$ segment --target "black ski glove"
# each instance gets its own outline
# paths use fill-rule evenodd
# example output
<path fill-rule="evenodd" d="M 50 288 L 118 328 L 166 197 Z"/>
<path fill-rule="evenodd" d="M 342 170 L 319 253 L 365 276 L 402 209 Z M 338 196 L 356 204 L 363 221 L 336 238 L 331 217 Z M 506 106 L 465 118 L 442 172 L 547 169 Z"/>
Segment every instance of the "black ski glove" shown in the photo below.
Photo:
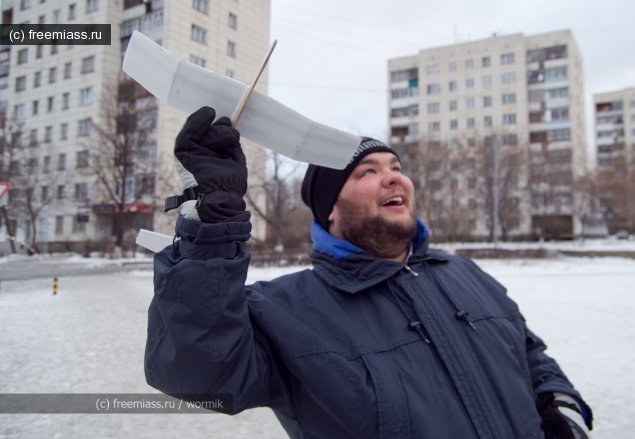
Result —
<path fill-rule="evenodd" d="M 537 408 L 543 422 L 542 427 L 545 434 L 545 439 L 590 439 L 590 434 L 578 404 L 573 397 L 560 393 L 551 393 L 549 392 L 540 394 L 537 399 Z M 590 421 L 587 426 L 591 428 Z"/>
<path fill-rule="evenodd" d="M 215 110 L 209 107 L 203 107 L 188 117 L 175 142 L 176 167 L 185 190 L 183 196 L 166 198 L 166 211 L 184 203 L 181 212 L 185 217 L 212 223 L 242 221 L 249 221 L 250 213 L 245 211 L 246 206 L 243 198 L 247 189 L 247 174 L 246 159 L 240 144 L 240 133 L 231 126 L 230 118 L 223 117 L 212 124 L 216 115 Z"/>

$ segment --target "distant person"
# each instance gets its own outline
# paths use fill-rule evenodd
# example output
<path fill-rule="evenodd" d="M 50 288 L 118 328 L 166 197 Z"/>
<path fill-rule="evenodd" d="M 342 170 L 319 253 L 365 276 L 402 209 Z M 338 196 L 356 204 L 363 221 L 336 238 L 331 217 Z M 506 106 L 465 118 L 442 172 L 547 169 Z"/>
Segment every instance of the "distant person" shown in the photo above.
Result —
<path fill-rule="evenodd" d="M 176 139 L 177 168 L 186 191 L 172 206 L 183 203 L 175 230 L 181 239 L 155 256 L 155 296 L 150 306 L 145 365 L 148 384 L 166 393 L 201 401 L 215 394 L 231 394 L 234 414 L 253 407 L 270 406 L 291 438 L 441 438 L 456 439 L 587 438 L 592 420 L 592 412 L 553 359 L 544 354 L 545 344 L 527 328 L 518 308 L 501 285 L 467 259 L 429 251 L 429 230 L 415 215 L 413 183 L 402 172 L 398 155 L 382 142 L 365 137 L 344 171 L 309 165 L 302 187 L 302 199 L 312 209 L 313 268 L 245 287 L 250 255 L 243 250 L 251 228 L 243 197 L 247 189 L 247 169 L 238 134 L 226 117 L 213 123 L 216 111 L 206 106 L 190 116 Z"/>

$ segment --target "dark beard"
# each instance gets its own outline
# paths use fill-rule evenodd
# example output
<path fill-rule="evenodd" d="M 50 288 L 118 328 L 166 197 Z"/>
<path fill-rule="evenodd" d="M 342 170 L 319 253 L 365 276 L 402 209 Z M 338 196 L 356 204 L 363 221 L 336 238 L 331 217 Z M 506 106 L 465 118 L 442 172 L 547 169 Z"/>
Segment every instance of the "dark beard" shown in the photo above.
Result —
<path fill-rule="evenodd" d="M 417 224 L 414 214 L 411 214 L 411 224 L 402 224 L 389 221 L 379 215 L 373 217 L 369 216 L 367 208 L 363 212 L 356 204 L 339 198 L 336 203 L 342 214 L 343 223 L 342 228 L 342 236 L 349 242 L 376 257 L 386 259 L 396 258 L 408 249 L 410 243 L 417 235 Z"/>

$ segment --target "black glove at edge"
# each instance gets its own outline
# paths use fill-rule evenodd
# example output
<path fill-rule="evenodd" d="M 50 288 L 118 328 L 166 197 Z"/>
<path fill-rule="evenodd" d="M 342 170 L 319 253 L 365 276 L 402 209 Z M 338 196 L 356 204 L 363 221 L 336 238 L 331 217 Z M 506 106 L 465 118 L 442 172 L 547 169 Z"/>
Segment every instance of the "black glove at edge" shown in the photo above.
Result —
<path fill-rule="evenodd" d="M 570 404 L 561 401 L 551 392 L 539 394 L 536 402 L 538 411 L 543 421 L 542 426 L 545 435 L 545 439 L 589 439 L 589 433 L 582 418 L 582 414 L 577 404 Z M 567 412 L 573 414 L 573 417 L 566 416 Z M 578 417 L 579 422 L 572 418 Z M 587 426 L 590 428 L 590 421 Z"/>
<path fill-rule="evenodd" d="M 236 221 L 249 221 L 251 214 L 245 211 L 246 206 L 243 197 L 247 189 L 247 173 L 246 159 L 240 144 L 240 133 L 232 127 L 230 118 L 222 117 L 212 124 L 216 115 L 215 110 L 209 107 L 203 107 L 188 117 L 175 142 L 175 155 L 181 167 L 177 166 L 181 180 L 185 188 L 193 188 L 198 195 L 196 209 L 201 221 L 213 223 Z"/>

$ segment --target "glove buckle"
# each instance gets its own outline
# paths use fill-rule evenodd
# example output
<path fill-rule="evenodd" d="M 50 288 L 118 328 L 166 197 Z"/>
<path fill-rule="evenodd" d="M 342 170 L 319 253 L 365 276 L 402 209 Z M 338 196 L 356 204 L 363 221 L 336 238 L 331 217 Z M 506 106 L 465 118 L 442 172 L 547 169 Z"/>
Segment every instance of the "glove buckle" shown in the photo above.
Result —
<path fill-rule="evenodd" d="M 186 201 L 197 199 L 197 209 L 200 204 L 204 195 L 197 186 L 189 187 L 184 190 L 183 195 L 177 195 L 166 198 L 164 206 L 164 213 L 174 209 L 179 207 Z"/>

